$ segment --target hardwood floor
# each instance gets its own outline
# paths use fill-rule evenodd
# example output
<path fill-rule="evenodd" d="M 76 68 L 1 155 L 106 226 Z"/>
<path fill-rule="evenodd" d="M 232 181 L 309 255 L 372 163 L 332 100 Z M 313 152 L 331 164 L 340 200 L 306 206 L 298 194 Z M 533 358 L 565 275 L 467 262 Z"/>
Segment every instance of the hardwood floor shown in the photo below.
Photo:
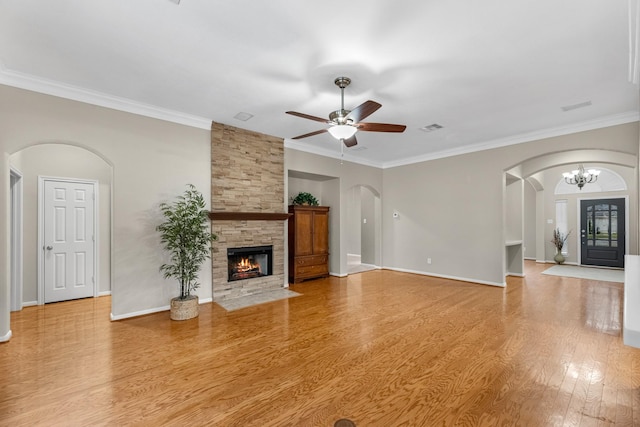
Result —
<path fill-rule="evenodd" d="M 199 319 L 182 322 L 171 321 L 167 312 L 110 323 L 110 299 L 105 297 L 26 308 L 12 315 L 13 339 L 0 346 L 0 426 L 62 425 L 69 426 L 104 425 L 331 426 L 340 418 L 352 419 L 358 426 L 496 426 L 625 426 L 640 425 L 640 350 L 624 346 L 621 339 L 622 284 L 540 275 L 548 266 L 526 262 L 526 278 L 509 278 L 505 289 L 382 270 L 349 276 L 308 281 L 290 288 L 304 295 L 228 313 L 216 304 L 202 305 Z"/>

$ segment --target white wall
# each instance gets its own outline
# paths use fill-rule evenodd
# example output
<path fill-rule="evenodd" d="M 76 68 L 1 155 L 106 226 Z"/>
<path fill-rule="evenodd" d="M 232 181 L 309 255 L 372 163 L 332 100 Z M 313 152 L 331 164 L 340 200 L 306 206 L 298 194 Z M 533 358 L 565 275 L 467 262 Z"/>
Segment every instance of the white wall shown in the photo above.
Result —
<path fill-rule="evenodd" d="M 187 183 L 193 183 L 203 194 L 208 204 L 210 200 L 210 130 L 198 129 L 4 86 L 0 86 L 0 150 L 5 156 L 0 171 L 2 178 L 0 194 L 5 208 L 0 212 L 1 237 L 3 242 L 7 242 L 8 230 L 8 197 L 9 155 L 28 147 L 46 142 L 64 142 L 88 149 L 113 165 L 112 246 L 112 315 L 118 318 L 166 308 L 171 297 L 178 294 L 178 285 L 164 279 L 158 269 L 164 255 L 155 227 L 161 219 L 157 208 L 160 202 L 172 199 L 183 192 Z M 0 253 L 0 270 L 5 272 L 0 279 L 0 300 L 9 301 L 8 250 L 5 243 Z M 211 265 L 208 261 L 201 271 L 200 280 L 204 285 L 197 293 L 203 300 L 211 299 Z M 8 318 L 3 302 L 0 312 L 0 337 L 9 331 Z"/>

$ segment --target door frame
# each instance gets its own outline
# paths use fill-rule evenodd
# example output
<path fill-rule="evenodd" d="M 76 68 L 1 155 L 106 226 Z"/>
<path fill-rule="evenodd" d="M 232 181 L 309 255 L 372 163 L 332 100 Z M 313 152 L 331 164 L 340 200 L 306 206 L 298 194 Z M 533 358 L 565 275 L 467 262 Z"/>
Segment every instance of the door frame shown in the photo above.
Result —
<path fill-rule="evenodd" d="M 615 199 L 624 199 L 625 203 L 625 225 L 624 223 L 625 231 L 625 255 L 629 253 L 629 197 L 627 194 L 622 196 L 615 196 L 605 197 L 601 196 L 597 197 L 585 197 L 577 198 L 577 218 L 578 232 L 576 236 L 580 236 L 581 226 L 582 226 L 581 219 L 581 201 L 586 200 Z M 582 250 L 582 245 L 579 237 L 576 245 L 577 249 L 577 265 L 583 266 L 581 254 Z M 585 267 L 604 268 L 619 268 L 617 267 L 607 267 L 595 266 L 584 264 Z"/>
<path fill-rule="evenodd" d="M 94 265 L 93 280 L 93 297 L 98 297 L 99 281 L 99 267 L 98 263 L 99 259 L 99 234 L 98 209 L 97 202 L 99 198 L 98 192 L 99 186 L 98 180 L 45 176 L 38 175 L 38 204 L 37 213 L 38 234 L 37 279 L 37 305 L 44 305 L 44 248 L 45 244 L 44 239 L 44 222 L 45 218 L 44 211 L 44 185 L 46 181 L 70 183 L 75 183 L 88 184 L 92 185 L 94 193 L 93 200 L 93 261 Z"/>
<path fill-rule="evenodd" d="M 10 285 L 11 293 L 10 302 L 11 304 L 10 311 L 20 311 L 23 307 L 23 202 L 23 174 L 17 169 L 10 165 L 10 225 L 11 229 L 10 246 Z"/>

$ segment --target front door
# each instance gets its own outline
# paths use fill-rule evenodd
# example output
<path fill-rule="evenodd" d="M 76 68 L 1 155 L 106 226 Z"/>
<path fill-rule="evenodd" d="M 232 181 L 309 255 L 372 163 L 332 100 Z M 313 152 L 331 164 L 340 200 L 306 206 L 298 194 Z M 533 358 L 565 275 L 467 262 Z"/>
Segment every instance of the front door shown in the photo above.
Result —
<path fill-rule="evenodd" d="M 94 228 L 95 192 L 93 183 L 45 179 L 43 185 L 43 266 L 42 276 L 44 283 L 44 302 L 46 303 L 94 296 L 94 259 L 95 245 Z"/>
<path fill-rule="evenodd" d="M 581 264 L 588 265 L 612 267 L 624 267 L 625 243 L 625 199 L 600 199 L 596 200 L 581 200 Z"/>

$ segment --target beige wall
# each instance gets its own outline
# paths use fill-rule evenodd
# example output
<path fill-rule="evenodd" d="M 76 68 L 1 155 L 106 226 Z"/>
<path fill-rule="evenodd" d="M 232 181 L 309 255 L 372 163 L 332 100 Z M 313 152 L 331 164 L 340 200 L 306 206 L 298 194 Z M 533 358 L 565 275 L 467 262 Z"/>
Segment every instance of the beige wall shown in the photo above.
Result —
<path fill-rule="evenodd" d="M 524 258 L 529 259 L 536 260 L 536 232 L 537 228 L 536 217 L 536 191 L 532 185 L 528 182 L 524 182 L 524 234 L 523 238 L 524 252 Z"/>
<path fill-rule="evenodd" d="M 559 158 L 558 163 L 581 160 L 569 155 L 573 150 L 591 149 L 602 158 L 614 152 L 625 153 L 632 158 L 638 154 L 638 122 L 541 140 L 384 170 L 383 223 L 383 260 L 386 267 L 470 280 L 476 282 L 498 285 L 504 284 L 503 259 L 504 255 L 503 214 L 502 198 L 503 190 L 503 172 L 528 160 L 552 153 Z M 638 205 L 637 187 L 630 196 L 630 204 Z M 395 220 L 391 217 L 394 211 L 400 212 L 400 218 Z M 425 260 L 432 257 L 432 264 L 428 265 Z M 637 214 L 630 219 L 637 224 Z M 621 156 L 611 155 L 616 159 Z"/>
<path fill-rule="evenodd" d="M 313 195 L 318 201 L 320 205 L 325 205 L 321 197 L 322 193 L 323 181 L 319 181 L 311 179 L 305 179 L 301 178 L 289 177 L 288 180 L 288 194 L 287 203 L 291 204 L 292 199 L 296 197 L 300 192 L 307 192 Z"/>
<path fill-rule="evenodd" d="M 360 234 L 361 242 L 361 262 L 367 264 L 376 265 L 376 232 L 379 226 L 378 222 L 379 218 L 376 207 L 379 202 L 373 192 L 367 187 L 361 185 L 360 190 L 361 210 L 359 226 L 361 230 Z"/>
<path fill-rule="evenodd" d="M 453 157 L 384 170 L 384 193 L 382 198 L 383 230 L 383 267 L 464 279 L 500 286 L 504 281 L 503 272 L 504 242 L 503 223 L 503 171 L 496 166 L 495 155 L 487 151 L 470 155 Z M 393 218 L 394 211 L 399 214 L 399 218 Z M 427 263 L 428 258 L 432 259 L 432 264 Z"/>
<path fill-rule="evenodd" d="M 95 153 L 113 166 L 112 244 L 111 271 L 112 315 L 117 318 L 165 309 L 171 297 L 178 295 L 178 285 L 163 278 L 158 269 L 164 255 L 155 227 L 161 220 L 157 204 L 172 199 L 183 192 L 187 183 L 192 183 L 203 193 L 208 205 L 210 200 L 210 131 L 185 126 L 0 85 L 0 150 L 4 155 L 4 161 L 0 167 L 3 178 L 0 193 L 3 208 L 0 214 L 2 249 L 0 253 L 0 271 L 5 272 L 0 279 L 0 293 L 3 304 L 0 310 L 0 338 L 9 331 L 8 317 L 9 285 L 8 266 L 8 185 L 9 155 L 32 145 L 61 142 L 76 145 Z M 208 261 L 203 267 L 200 276 L 201 283 L 207 284 L 197 291 L 203 300 L 211 299 L 211 267 Z M 24 227 L 35 227 L 34 223 Z"/>
<path fill-rule="evenodd" d="M 0 150 L 0 191 L 0 224 L 0 343 L 9 340 L 11 336 L 10 321 L 10 295 L 10 225 L 10 191 L 9 193 L 10 183 L 9 154 Z M 0 144 L 3 144 L 3 139 L 0 137 Z"/>
<path fill-rule="evenodd" d="M 110 226 L 111 212 L 111 166 L 95 154 L 83 148 L 62 144 L 42 144 L 28 147 L 10 156 L 10 164 L 21 172 L 23 183 L 23 222 L 29 226 L 23 227 L 23 302 L 31 306 L 37 302 L 37 285 L 38 227 L 31 226 L 38 223 L 38 176 L 84 179 L 98 181 L 98 244 L 99 264 L 98 289 L 100 293 L 110 292 L 111 279 L 110 274 L 111 230 Z"/>
<path fill-rule="evenodd" d="M 348 162 L 287 148 L 285 152 L 285 168 L 287 172 L 296 171 L 334 178 L 321 182 L 320 197 L 323 205 L 330 206 L 329 226 L 330 252 L 329 266 L 331 274 L 343 276 L 347 274 L 347 268 L 348 238 L 349 228 L 340 224 L 348 224 L 348 199 L 350 194 L 349 190 L 355 186 L 366 185 L 375 190 L 378 194 L 382 194 L 382 173 L 380 169 Z"/>

